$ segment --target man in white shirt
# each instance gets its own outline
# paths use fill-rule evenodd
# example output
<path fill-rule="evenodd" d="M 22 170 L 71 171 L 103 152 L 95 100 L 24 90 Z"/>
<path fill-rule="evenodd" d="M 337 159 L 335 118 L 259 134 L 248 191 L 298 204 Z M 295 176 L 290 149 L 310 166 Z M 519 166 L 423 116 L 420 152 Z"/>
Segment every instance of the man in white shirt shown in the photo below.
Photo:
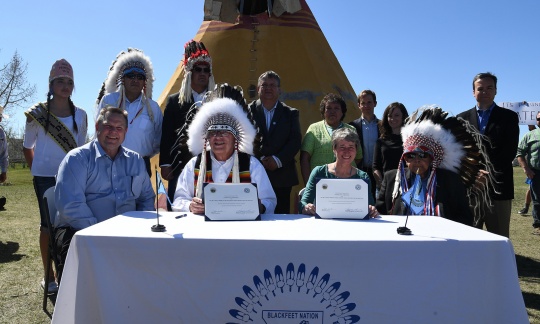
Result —
<path fill-rule="evenodd" d="M 159 152 L 162 129 L 163 115 L 159 106 L 152 98 L 152 87 L 154 79 L 152 64 L 148 56 L 144 55 L 142 51 L 130 48 L 127 52 L 120 53 L 113 65 L 104 84 L 102 91 L 104 95 L 101 99 L 98 111 L 107 106 L 117 107 L 128 112 L 128 123 L 130 131 L 126 136 L 123 146 L 137 152 L 144 158 L 147 170 L 150 176 L 150 158 Z"/>
<path fill-rule="evenodd" d="M 258 159 L 252 155 L 254 150 L 254 141 L 257 131 L 244 110 L 237 101 L 227 98 L 220 98 L 204 104 L 201 110 L 195 117 L 188 130 L 189 138 L 187 143 L 191 152 L 195 155 L 186 165 L 179 177 L 172 207 L 174 211 L 189 211 L 196 214 L 204 214 L 204 204 L 202 198 L 203 184 L 208 182 L 223 183 L 255 183 L 257 187 L 260 214 L 273 214 L 277 203 L 276 196 L 264 167 Z"/>

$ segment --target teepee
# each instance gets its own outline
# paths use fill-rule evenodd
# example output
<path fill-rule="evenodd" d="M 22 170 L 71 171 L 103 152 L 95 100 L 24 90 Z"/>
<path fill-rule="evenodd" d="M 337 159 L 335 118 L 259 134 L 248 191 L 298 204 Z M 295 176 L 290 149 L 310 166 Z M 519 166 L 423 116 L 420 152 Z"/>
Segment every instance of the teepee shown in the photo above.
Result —
<path fill-rule="evenodd" d="M 216 83 L 226 82 L 232 85 L 240 85 L 244 90 L 244 96 L 248 103 L 257 99 L 256 87 L 258 78 L 264 71 L 273 70 L 280 75 L 282 93 L 280 99 L 300 111 L 300 118 L 302 133 L 306 131 L 309 125 L 322 119 L 318 106 L 324 95 L 331 92 L 341 95 L 346 101 L 348 110 L 344 121 L 348 122 L 359 116 L 355 93 L 308 5 L 305 0 L 273 0 L 269 1 L 253 0 L 241 0 L 238 5 L 236 0 L 205 0 L 205 19 L 193 39 L 204 43 L 212 58 L 213 73 Z M 157 101 L 163 110 L 168 96 L 179 91 L 184 74 L 182 61 L 177 68 Z"/>

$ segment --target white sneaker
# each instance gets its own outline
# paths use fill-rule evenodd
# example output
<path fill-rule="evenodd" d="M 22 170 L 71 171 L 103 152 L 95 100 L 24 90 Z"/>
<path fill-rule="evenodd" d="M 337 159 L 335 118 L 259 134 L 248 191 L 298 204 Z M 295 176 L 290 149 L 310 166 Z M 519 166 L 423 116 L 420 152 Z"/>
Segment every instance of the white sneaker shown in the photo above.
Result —
<path fill-rule="evenodd" d="M 56 282 L 54 281 L 50 281 L 48 285 L 48 292 L 50 293 L 54 293 L 58 292 L 58 286 Z M 41 284 L 42 289 L 45 289 L 45 281 L 46 280 L 42 279 Z"/>

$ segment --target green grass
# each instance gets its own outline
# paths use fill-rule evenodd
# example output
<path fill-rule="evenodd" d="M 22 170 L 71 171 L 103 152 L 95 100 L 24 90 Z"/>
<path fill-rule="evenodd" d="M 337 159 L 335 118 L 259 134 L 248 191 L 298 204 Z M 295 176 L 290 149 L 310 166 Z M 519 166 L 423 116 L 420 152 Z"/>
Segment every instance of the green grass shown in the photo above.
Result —
<path fill-rule="evenodd" d="M 39 284 L 43 275 L 38 243 L 39 229 L 39 213 L 29 170 L 19 165 L 14 169 L 10 168 L 8 172 L 8 185 L 0 186 L 0 194 L 7 197 L 6 210 L 0 211 L 0 323 L 48 323 L 51 321 L 42 310 L 42 296 L 43 292 Z M 516 199 L 514 200 L 510 236 L 515 250 L 520 284 L 531 323 L 540 323 L 540 238 L 531 234 L 532 228 L 532 219 L 531 215 L 521 216 L 516 212 L 523 206 L 525 194 L 527 187 L 524 183 L 524 175 L 520 168 L 514 169 Z M 49 309 L 53 307 L 49 302 Z"/>

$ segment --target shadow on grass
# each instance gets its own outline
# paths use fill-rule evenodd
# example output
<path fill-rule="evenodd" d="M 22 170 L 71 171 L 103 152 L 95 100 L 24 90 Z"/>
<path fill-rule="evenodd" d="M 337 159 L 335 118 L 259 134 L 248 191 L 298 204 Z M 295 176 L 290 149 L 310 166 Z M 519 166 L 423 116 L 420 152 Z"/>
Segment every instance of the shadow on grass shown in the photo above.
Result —
<path fill-rule="evenodd" d="M 516 255 L 516 260 L 518 272 L 519 277 L 526 281 L 531 282 L 540 282 L 540 271 L 537 269 L 540 269 L 540 262 L 530 258 L 519 255 Z M 522 292 L 522 293 L 526 307 L 532 309 L 540 310 L 540 295 L 535 293 L 527 292 Z"/>
<path fill-rule="evenodd" d="M 20 261 L 24 255 L 18 254 L 15 253 L 19 250 L 19 243 L 17 242 L 11 242 L 9 241 L 5 243 L 4 242 L 0 242 L 0 263 L 6 263 L 16 261 Z"/>

